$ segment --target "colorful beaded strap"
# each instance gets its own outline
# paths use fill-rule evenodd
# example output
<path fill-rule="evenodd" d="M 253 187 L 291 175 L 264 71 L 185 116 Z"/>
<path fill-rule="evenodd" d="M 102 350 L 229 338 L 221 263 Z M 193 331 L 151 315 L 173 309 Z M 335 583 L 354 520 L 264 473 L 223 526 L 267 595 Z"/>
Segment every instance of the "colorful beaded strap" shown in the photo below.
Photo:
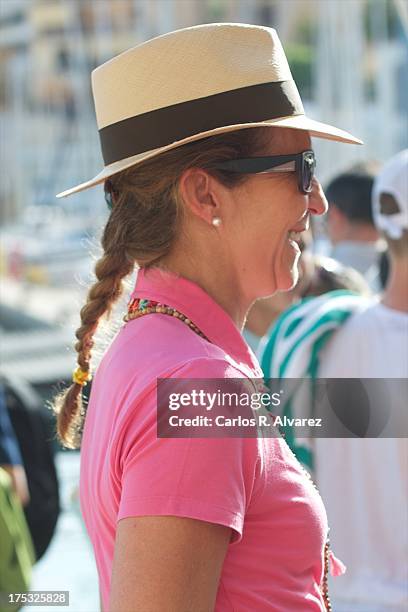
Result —
<path fill-rule="evenodd" d="M 201 337 L 209 341 L 208 339 L 192 321 L 182 313 L 176 309 L 170 307 L 165 304 L 152 300 L 138 298 L 130 300 L 128 307 L 128 311 L 123 320 L 126 322 L 148 314 L 155 313 L 163 314 L 177 318 L 186 324 L 193 331 Z"/>

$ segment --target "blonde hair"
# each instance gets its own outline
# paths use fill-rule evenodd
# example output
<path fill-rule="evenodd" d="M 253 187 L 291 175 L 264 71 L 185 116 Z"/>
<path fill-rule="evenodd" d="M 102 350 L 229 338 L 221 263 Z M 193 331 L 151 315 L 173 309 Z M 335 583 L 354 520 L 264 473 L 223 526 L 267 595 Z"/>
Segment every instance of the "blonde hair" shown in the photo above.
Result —
<path fill-rule="evenodd" d="M 77 362 L 83 373 L 89 373 L 95 333 L 102 316 L 109 318 L 113 307 L 123 291 L 123 279 L 133 271 L 135 265 L 144 268 L 158 266 L 161 260 L 170 250 L 178 234 L 183 210 L 178 191 L 178 182 L 182 172 L 191 167 L 199 167 L 205 169 L 219 180 L 224 186 L 234 187 L 248 179 L 245 175 L 215 170 L 212 166 L 223 160 L 262 154 L 265 144 L 271 133 L 268 128 L 247 128 L 240 130 L 207 138 L 168 151 L 137 166 L 123 171 L 110 179 L 117 196 L 102 236 L 103 255 L 95 264 L 96 282 L 90 287 L 85 304 L 80 311 L 81 323 L 75 334 L 77 339 L 74 349 L 78 352 Z M 75 381 L 70 387 L 57 394 L 51 406 L 57 415 L 57 434 L 62 444 L 68 448 L 79 448 L 85 416 L 85 408 L 82 396 L 82 385 Z"/>

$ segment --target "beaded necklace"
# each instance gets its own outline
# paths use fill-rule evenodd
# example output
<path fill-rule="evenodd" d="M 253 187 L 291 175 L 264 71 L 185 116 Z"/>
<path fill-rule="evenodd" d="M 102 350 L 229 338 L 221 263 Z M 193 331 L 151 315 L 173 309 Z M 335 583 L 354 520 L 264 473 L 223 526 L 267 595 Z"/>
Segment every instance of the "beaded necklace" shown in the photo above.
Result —
<path fill-rule="evenodd" d="M 152 300 L 141 298 L 133 298 L 128 305 L 128 311 L 123 320 L 128 323 L 131 320 L 136 319 L 148 314 L 157 313 L 163 314 L 177 318 L 184 323 L 193 331 L 198 335 L 209 342 L 211 342 L 204 334 L 191 320 L 178 310 L 170 307 L 163 303 Z M 330 542 L 328 536 L 324 548 L 324 574 L 321 586 L 322 595 L 327 612 L 331 612 L 332 608 L 328 591 L 328 580 L 330 557 Z M 298 462 L 306 476 L 320 496 L 320 494 L 317 487 L 307 470 Z M 292 454 L 297 459 L 292 450 L 288 447 Z"/>
<path fill-rule="evenodd" d="M 168 315 L 177 318 L 183 322 L 198 335 L 210 342 L 209 340 L 191 320 L 183 314 L 177 310 L 159 302 L 152 300 L 136 298 L 129 302 L 128 311 L 123 320 L 126 322 L 140 317 L 147 314 L 158 313 Z"/>

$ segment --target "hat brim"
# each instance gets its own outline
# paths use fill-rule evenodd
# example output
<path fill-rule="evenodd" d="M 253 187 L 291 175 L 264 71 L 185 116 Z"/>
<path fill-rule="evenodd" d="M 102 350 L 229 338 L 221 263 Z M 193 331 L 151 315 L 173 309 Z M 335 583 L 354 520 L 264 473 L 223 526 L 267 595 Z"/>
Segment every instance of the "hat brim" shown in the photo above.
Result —
<path fill-rule="evenodd" d="M 188 143 L 213 135 L 220 134 L 247 128 L 264 127 L 282 127 L 292 129 L 307 131 L 313 137 L 341 142 L 349 144 L 363 144 L 363 141 L 357 138 L 345 131 L 330 125 L 309 118 L 304 115 L 297 115 L 284 118 L 269 120 L 261 122 L 229 125 L 196 134 L 190 137 L 177 141 L 165 146 L 124 159 L 106 166 L 102 171 L 93 178 L 74 187 L 57 194 L 56 198 L 62 198 L 87 189 L 103 182 L 108 178 L 124 170 L 137 165 L 167 151 Z"/>

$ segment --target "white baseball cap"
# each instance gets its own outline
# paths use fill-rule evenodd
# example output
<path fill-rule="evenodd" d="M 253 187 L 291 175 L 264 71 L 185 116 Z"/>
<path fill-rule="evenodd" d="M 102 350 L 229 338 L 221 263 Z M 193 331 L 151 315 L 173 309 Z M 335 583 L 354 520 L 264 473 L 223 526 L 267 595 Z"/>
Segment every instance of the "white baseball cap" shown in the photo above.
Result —
<path fill-rule="evenodd" d="M 385 164 L 374 182 L 372 201 L 374 222 L 377 228 L 382 231 L 390 238 L 396 240 L 401 238 L 404 230 L 408 230 L 408 149 L 405 149 L 393 157 Z"/>

